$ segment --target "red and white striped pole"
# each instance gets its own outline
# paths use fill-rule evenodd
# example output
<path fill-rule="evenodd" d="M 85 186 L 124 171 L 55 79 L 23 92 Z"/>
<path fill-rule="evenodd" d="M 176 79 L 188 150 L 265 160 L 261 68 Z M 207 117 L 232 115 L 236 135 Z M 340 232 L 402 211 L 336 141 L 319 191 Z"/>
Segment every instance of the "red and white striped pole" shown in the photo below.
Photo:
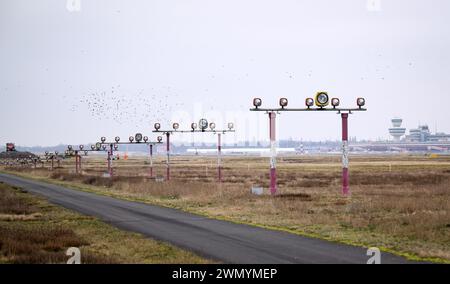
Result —
<path fill-rule="evenodd" d="M 150 178 L 153 178 L 153 146 L 151 143 L 149 146 L 150 162 Z"/>
<path fill-rule="evenodd" d="M 348 120 L 349 114 L 347 113 L 341 113 L 342 123 L 342 148 L 343 152 L 342 159 L 343 172 L 342 173 L 342 195 L 346 195 L 350 194 L 349 187 L 349 153 L 348 132 Z"/>
<path fill-rule="evenodd" d="M 167 142 L 166 149 L 167 154 L 166 165 L 166 180 L 169 181 L 170 179 L 170 132 L 167 132 L 166 135 L 166 144 Z"/>
<path fill-rule="evenodd" d="M 222 173 L 221 156 L 221 133 L 218 133 L 218 146 L 217 144 L 218 150 L 217 158 L 218 176 L 218 180 L 220 184 L 222 181 Z"/>
<path fill-rule="evenodd" d="M 276 194 L 277 189 L 276 174 L 276 154 L 277 156 L 276 147 L 276 132 L 275 123 L 276 113 L 274 112 L 268 112 L 269 116 L 270 136 L 270 184 L 270 190 L 272 195 Z"/>

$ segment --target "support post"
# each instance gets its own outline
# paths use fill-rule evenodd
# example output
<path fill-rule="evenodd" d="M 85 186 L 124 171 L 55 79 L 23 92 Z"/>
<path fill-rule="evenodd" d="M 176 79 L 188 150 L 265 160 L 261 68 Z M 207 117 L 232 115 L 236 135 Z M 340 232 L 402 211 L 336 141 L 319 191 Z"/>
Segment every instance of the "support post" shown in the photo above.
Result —
<path fill-rule="evenodd" d="M 113 148 L 113 144 L 110 144 L 110 150 L 108 152 L 108 172 L 110 177 L 112 178 L 113 174 L 112 164 Z"/>
<path fill-rule="evenodd" d="M 78 157 L 79 159 L 78 151 L 75 151 L 75 159 L 76 173 L 78 176 L 79 172 L 79 164 Z"/>
<path fill-rule="evenodd" d="M 150 163 L 150 178 L 153 178 L 153 144 L 150 144 L 149 147 Z"/>
<path fill-rule="evenodd" d="M 51 171 L 55 170 L 54 169 L 54 156 L 52 156 L 51 161 Z"/>
<path fill-rule="evenodd" d="M 342 177 L 342 194 L 344 195 L 348 195 L 350 194 L 349 185 L 349 154 L 348 133 L 348 120 L 349 114 L 347 113 L 341 113 L 342 123 L 342 152 L 343 150 L 342 159 L 342 164 L 343 168 Z"/>
<path fill-rule="evenodd" d="M 169 181 L 170 179 L 170 132 L 167 132 L 166 135 L 166 150 L 167 154 L 166 165 L 166 180 Z"/>
<path fill-rule="evenodd" d="M 270 153 L 270 190 L 272 195 L 275 195 L 277 191 L 277 187 L 276 166 L 276 154 L 277 156 L 276 147 L 276 132 L 275 123 L 276 113 L 271 111 L 271 112 L 267 113 L 269 114 L 270 140 L 270 148 L 271 146 Z"/>
<path fill-rule="evenodd" d="M 222 173 L 221 156 L 221 133 L 218 133 L 218 141 L 217 148 L 218 146 L 217 161 L 218 178 L 218 182 L 221 183 L 222 181 Z"/>

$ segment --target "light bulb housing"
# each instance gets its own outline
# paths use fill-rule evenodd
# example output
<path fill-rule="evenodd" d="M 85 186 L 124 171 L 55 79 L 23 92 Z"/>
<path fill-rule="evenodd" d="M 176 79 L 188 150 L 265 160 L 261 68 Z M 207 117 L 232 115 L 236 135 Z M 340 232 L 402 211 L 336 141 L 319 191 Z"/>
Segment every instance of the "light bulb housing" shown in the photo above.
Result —
<path fill-rule="evenodd" d="M 327 93 L 328 92 L 318 92 L 315 97 L 315 103 L 317 107 L 323 108 L 329 105 L 329 97 Z"/>
<path fill-rule="evenodd" d="M 208 126 L 208 121 L 205 119 L 201 119 L 199 122 L 199 126 L 202 131 L 206 130 Z"/>
<path fill-rule="evenodd" d="M 135 136 L 135 140 L 138 144 L 139 143 L 142 141 L 143 137 L 144 136 L 140 133 L 136 133 Z"/>
<path fill-rule="evenodd" d="M 286 98 L 280 98 L 279 103 L 279 105 L 282 107 L 280 108 L 285 108 L 288 104 L 288 99 Z"/>
<path fill-rule="evenodd" d="M 253 100 L 253 104 L 255 108 L 257 108 L 261 106 L 262 104 L 262 100 L 259 98 L 254 98 Z"/>
<path fill-rule="evenodd" d="M 335 108 L 339 106 L 340 104 L 340 100 L 337 98 L 332 98 L 331 103 L 331 105 Z"/>
<path fill-rule="evenodd" d="M 155 130 L 158 131 L 159 131 L 160 127 L 161 127 L 160 123 L 155 123 L 154 126 Z"/>
<path fill-rule="evenodd" d="M 360 98 L 357 99 L 357 104 L 359 108 L 363 108 L 361 107 L 365 106 L 365 98 L 360 97 Z"/>
<path fill-rule="evenodd" d="M 308 109 L 312 107 L 313 105 L 314 107 L 314 99 L 312 98 L 306 98 L 305 102 L 305 106 L 306 105 Z"/>

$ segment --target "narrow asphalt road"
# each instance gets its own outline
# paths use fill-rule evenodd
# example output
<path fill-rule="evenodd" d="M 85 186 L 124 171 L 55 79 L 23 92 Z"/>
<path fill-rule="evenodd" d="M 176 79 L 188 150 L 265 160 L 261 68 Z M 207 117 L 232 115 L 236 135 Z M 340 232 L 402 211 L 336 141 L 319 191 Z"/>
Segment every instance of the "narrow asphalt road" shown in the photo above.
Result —
<path fill-rule="evenodd" d="M 245 225 L 211 219 L 177 210 L 135 202 L 127 201 L 100 195 L 69 189 L 64 187 L 22 178 L 0 173 L 0 181 L 46 197 L 50 202 L 84 214 L 94 216 L 118 228 L 140 233 L 146 236 L 167 242 L 179 247 L 187 249 L 206 257 L 227 263 L 252 264 L 307 263 L 354 263 L 365 264 L 369 258 L 366 254 L 367 248 L 355 247 L 302 236 Z M 407 263 L 407 259 L 382 252 L 381 263 Z"/>

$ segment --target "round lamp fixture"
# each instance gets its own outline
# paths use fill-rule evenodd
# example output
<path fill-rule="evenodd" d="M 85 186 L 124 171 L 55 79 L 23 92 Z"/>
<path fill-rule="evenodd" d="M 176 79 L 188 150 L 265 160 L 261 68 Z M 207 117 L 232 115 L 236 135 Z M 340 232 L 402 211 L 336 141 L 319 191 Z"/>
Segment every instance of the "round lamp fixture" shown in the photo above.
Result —
<path fill-rule="evenodd" d="M 254 98 L 253 100 L 253 104 L 255 108 L 257 108 L 261 106 L 262 104 L 262 100 L 259 98 Z"/>
<path fill-rule="evenodd" d="M 279 103 L 282 108 L 286 107 L 288 105 L 288 101 L 287 98 L 280 98 Z"/>
<path fill-rule="evenodd" d="M 115 138 L 116 143 L 119 143 L 120 142 L 120 138 L 121 137 L 117 136 Z"/>
<path fill-rule="evenodd" d="M 135 135 L 135 139 L 137 143 L 140 143 L 142 141 L 143 137 L 144 136 L 140 133 L 136 133 Z"/>
<path fill-rule="evenodd" d="M 335 108 L 339 106 L 340 104 L 340 100 L 337 98 L 332 98 L 331 103 L 331 105 Z"/>
<path fill-rule="evenodd" d="M 325 92 L 318 92 L 316 95 L 315 99 L 315 103 L 317 107 L 323 108 L 327 106 L 329 103 L 329 97 L 327 93 Z"/>
<path fill-rule="evenodd" d="M 158 136 L 157 139 L 158 142 L 162 142 L 162 138 L 163 140 L 162 136 Z"/>
<path fill-rule="evenodd" d="M 216 128 L 216 124 L 213 122 L 209 124 L 210 129 L 213 130 Z"/>
<path fill-rule="evenodd" d="M 365 106 L 365 99 L 363 98 L 358 98 L 357 100 L 357 104 L 359 108 L 363 108 L 361 107 Z"/>
<path fill-rule="evenodd" d="M 173 125 L 172 125 L 174 130 L 178 130 L 179 128 L 179 123 L 173 123 Z"/>
<path fill-rule="evenodd" d="M 158 131 L 159 131 L 160 127 L 161 127 L 160 123 L 155 123 L 154 126 L 155 130 Z"/>
<path fill-rule="evenodd" d="M 148 138 L 149 137 L 145 136 L 144 135 L 143 140 L 145 143 L 148 142 Z"/>
<path fill-rule="evenodd" d="M 230 130 L 234 129 L 234 124 L 231 122 L 229 122 L 228 125 L 228 129 Z"/>
<path fill-rule="evenodd" d="M 101 141 L 103 144 L 106 140 L 106 138 L 105 137 L 101 137 Z"/>
<path fill-rule="evenodd" d="M 314 99 L 312 98 L 308 98 L 305 100 L 305 104 L 308 108 L 308 109 L 314 105 Z"/>
<path fill-rule="evenodd" d="M 132 136 L 129 137 L 129 141 L 131 144 L 134 140 L 134 137 Z"/>
<path fill-rule="evenodd" d="M 202 131 L 206 130 L 208 126 L 208 121 L 205 119 L 201 119 L 199 122 L 199 126 Z"/>

